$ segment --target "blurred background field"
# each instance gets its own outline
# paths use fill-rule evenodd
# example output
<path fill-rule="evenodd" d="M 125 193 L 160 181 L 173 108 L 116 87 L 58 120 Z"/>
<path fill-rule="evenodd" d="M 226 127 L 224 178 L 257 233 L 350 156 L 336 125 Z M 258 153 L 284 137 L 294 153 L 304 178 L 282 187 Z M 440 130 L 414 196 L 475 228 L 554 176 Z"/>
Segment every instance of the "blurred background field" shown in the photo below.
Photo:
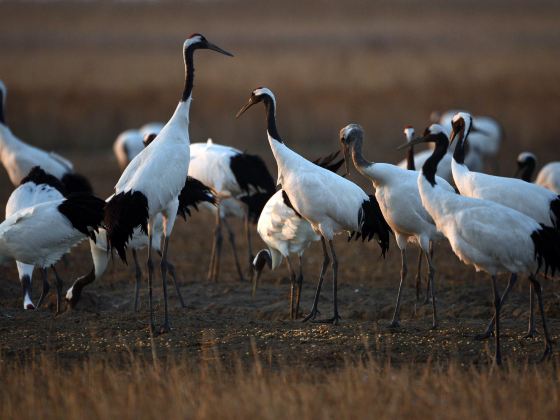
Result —
<path fill-rule="evenodd" d="M 560 97 L 560 1 L 401 1 L 258 1 L 212 0 L 206 1 L 0 1 L 0 78 L 8 87 L 7 120 L 15 134 L 27 142 L 69 156 L 79 172 L 89 176 L 99 197 L 107 197 L 120 174 L 110 146 L 120 131 L 152 121 L 166 121 L 176 106 L 183 85 L 182 42 L 192 32 L 201 32 L 211 41 L 236 55 L 232 59 L 203 51 L 197 53 L 195 87 L 190 130 L 191 142 L 211 139 L 262 155 L 275 175 L 276 169 L 266 140 L 263 109 L 252 110 L 237 121 L 234 116 L 256 86 L 267 85 L 277 94 L 279 131 L 288 145 L 311 159 L 338 149 L 338 130 L 352 121 L 362 124 L 366 131 L 364 154 L 372 160 L 394 162 L 403 156 L 395 148 L 404 141 L 402 126 L 412 124 L 422 132 L 432 111 L 459 108 L 496 117 L 505 127 L 506 137 L 499 155 L 502 175 L 513 175 L 516 154 L 527 149 L 537 154 L 541 164 L 560 159 L 559 135 Z M 250 284 L 237 282 L 229 249 L 224 246 L 223 283 L 207 284 L 206 273 L 213 218 L 201 212 L 189 223 L 177 222 L 171 252 L 189 308 L 180 310 L 172 293 L 172 333 L 150 340 L 145 329 L 147 317 L 145 289 L 140 314 L 129 310 L 133 272 L 116 261 L 104 279 L 85 291 L 83 305 L 55 319 L 47 309 L 32 313 L 20 311 L 20 290 L 14 266 L 1 267 L 0 308 L 13 318 L 0 318 L 0 382 L 11 385 L 0 398 L 0 418 L 27 417 L 48 404 L 47 417 L 101 417 L 117 413 L 127 418 L 189 415 L 196 418 L 248 416 L 288 417 L 297 412 L 304 418 L 402 416 L 551 418 L 559 410 L 557 356 L 552 364 L 531 366 L 542 350 L 542 335 L 530 340 L 523 339 L 527 316 L 527 282 L 520 281 L 504 310 L 504 355 L 512 366 L 498 375 L 488 366 L 493 344 L 471 340 L 491 315 L 489 280 L 460 264 L 445 245 L 436 250 L 437 282 L 441 329 L 430 332 L 430 305 L 414 308 L 411 269 L 403 303 L 403 332 L 386 329 L 396 295 L 400 259 L 394 243 L 385 262 L 374 245 L 343 245 L 345 238 L 337 238 L 341 268 L 340 294 L 342 325 L 335 327 L 294 323 L 286 320 L 288 284 L 284 267 L 266 275 L 255 301 L 249 297 Z M 560 285 L 545 279 L 545 303 L 555 341 L 560 338 Z M 90 269 L 89 246 L 84 242 L 71 254 L 69 266 L 59 269 L 67 284 Z M 321 256 L 317 245 L 310 247 L 307 258 L 302 310 L 309 308 Z M 4 204 L 13 188 L 4 174 L 0 179 L 0 202 Z M 325 315 L 330 315 L 330 276 L 321 303 Z M 154 399 L 138 399 L 148 382 Z M 161 314 L 159 280 L 155 280 L 157 313 Z M 409 253 L 409 267 L 414 266 L 415 251 Z M 356 174 L 351 178 L 367 186 Z M 240 256 L 246 252 L 241 240 Z"/>

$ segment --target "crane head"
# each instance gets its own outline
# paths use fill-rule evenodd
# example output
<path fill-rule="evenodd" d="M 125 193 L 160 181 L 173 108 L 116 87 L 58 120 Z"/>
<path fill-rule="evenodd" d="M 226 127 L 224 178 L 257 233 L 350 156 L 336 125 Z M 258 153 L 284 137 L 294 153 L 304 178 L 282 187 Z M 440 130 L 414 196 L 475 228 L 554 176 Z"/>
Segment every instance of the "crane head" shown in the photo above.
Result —
<path fill-rule="evenodd" d="M 214 44 L 208 41 L 203 35 L 198 33 L 194 33 L 189 36 L 184 42 L 184 49 L 186 52 L 189 48 L 193 50 L 198 49 L 207 49 L 215 51 L 228 56 L 233 57 L 233 54 L 226 51 Z"/>

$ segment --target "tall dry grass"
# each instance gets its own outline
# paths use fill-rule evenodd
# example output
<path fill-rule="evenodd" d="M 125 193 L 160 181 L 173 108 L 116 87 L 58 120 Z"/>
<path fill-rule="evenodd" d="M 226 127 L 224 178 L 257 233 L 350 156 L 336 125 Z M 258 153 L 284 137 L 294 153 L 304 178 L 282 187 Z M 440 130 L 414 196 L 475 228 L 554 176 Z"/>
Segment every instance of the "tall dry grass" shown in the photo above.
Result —
<path fill-rule="evenodd" d="M 299 369 L 287 366 L 271 370 L 264 361 L 255 358 L 250 365 L 220 361 L 210 349 L 196 362 L 186 359 L 159 361 L 144 361 L 132 356 L 128 361 L 115 363 L 108 360 L 79 362 L 68 366 L 44 355 L 32 363 L 0 363 L 0 379 L 2 386 L 0 397 L 0 419 L 110 418 L 131 419 L 160 418 L 232 419 L 245 418 L 346 418 L 350 419 L 377 418 L 467 418 L 486 419 L 557 418 L 560 414 L 560 368 L 549 365 L 507 367 L 501 370 L 460 366 L 416 365 L 398 368 L 369 361 L 347 364 L 344 368 L 334 371 Z"/>

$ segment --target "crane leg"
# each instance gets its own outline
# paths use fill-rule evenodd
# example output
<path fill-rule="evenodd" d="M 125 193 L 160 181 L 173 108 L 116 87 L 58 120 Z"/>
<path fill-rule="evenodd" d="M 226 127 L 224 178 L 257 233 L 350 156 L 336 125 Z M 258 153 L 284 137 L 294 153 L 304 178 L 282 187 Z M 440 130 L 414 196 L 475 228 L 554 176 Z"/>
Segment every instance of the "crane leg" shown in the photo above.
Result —
<path fill-rule="evenodd" d="M 248 248 L 249 268 L 249 272 L 251 272 L 252 268 L 252 263 L 255 257 L 253 253 L 252 246 L 251 234 L 250 227 L 250 223 L 248 211 L 245 212 L 244 224 L 245 232 L 247 243 Z"/>
<path fill-rule="evenodd" d="M 139 308 L 139 294 L 141 281 L 142 277 L 142 273 L 138 259 L 137 253 L 135 249 L 133 249 L 132 252 L 133 257 L 135 266 L 135 280 L 134 303 L 134 311 L 137 312 Z"/>
<path fill-rule="evenodd" d="M 500 300 L 500 305 L 504 304 L 506 299 L 516 282 L 518 277 L 516 273 L 512 273 L 509 280 L 505 290 Z M 492 336 L 493 332 L 495 319 L 495 314 L 489 322 L 485 331 L 481 334 L 476 335 L 475 338 L 477 340 L 483 340 L 488 338 Z"/>
<path fill-rule="evenodd" d="M 221 229 L 221 220 L 219 208 L 218 209 L 216 220 L 216 224 L 214 232 L 214 241 L 211 258 L 210 267 L 208 275 L 208 280 L 217 282 L 219 273 L 220 258 L 221 254 L 221 250 L 223 239 Z"/>
<path fill-rule="evenodd" d="M 288 267 L 290 278 L 290 307 L 289 311 L 290 319 L 292 320 L 296 319 L 295 312 L 295 294 L 296 280 L 296 276 L 291 263 L 291 262 L 288 255 L 286 258 L 286 262 Z"/>
<path fill-rule="evenodd" d="M 160 266 L 162 281 L 162 285 L 164 301 L 164 322 L 160 329 L 160 333 L 165 333 L 170 331 L 169 317 L 168 312 L 168 304 L 167 281 L 167 274 L 168 268 L 167 255 L 169 240 L 169 236 L 164 235 L 164 244 Z"/>
<path fill-rule="evenodd" d="M 42 271 L 43 276 L 42 277 L 42 282 L 43 284 L 42 291 L 37 304 L 36 306 L 37 310 L 41 305 L 44 299 L 47 295 L 49 291 L 50 287 L 48 281 L 48 275 L 47 268 L 43 268 Z"/>
<path fill-rule="evenodd" d="M 301 294 L 302 287 L 303 281 L 303 266 L 302 255 L 299 255 L 299 272 L 297 280 L 297 292 L 296 296 L 295 313 L 296 320 L 299 316 L 299 310 Z"/>
<path fill-rule="evenodd" d="M 428 282 L 429 282 L 431 293 L 432 306 L 433 312 L 432 325 L 431 329 L 437 329 L 438 322 L 437 321 L 436 299 L 435 282 L 435 269 L 432 262 L 433 250 L 432 243 L 430 243 L 430 252 L 425 254 L 429 270 Z"/>
<path fill-rule="evenodd" d="M 175 267 L 168 259 L 166 262 L 168 271 L 171 276 L 174 286 L 174 287 L 182 308 L 186 308 L 186 305 L 183 298 L 181 293 L 179 284 L 176 278 L 176 272 Z"/>
<path fill-rule="evenodd" d="M 319 279 L 311 311 L 302 321 L 303 322 L 310 320 L 314 320 L 319 313 L 317 306 L 318 306 L 318 302 L 322 285 L 327 268 L 328 264 L 330 263 L 330 259 L 328 253 L 324 237 L 322 237 L 321 240 L 323 251 L 324 257 L 322 265 Z"/>
<path fill-rule="evenodd" d="M 150 225 L 149 233 L 148 256 L 147 262 L 148 272 L 148 295 L 150 318 L 150 330 L 153 334 L 155 331 L 155 326 L 153 308 L 153 293 L 152 282 L 153 278 L 154 268 L 152 257 L 152 230 Z"/>
<path fill-rule="evenodd" d="M 545 338 L 545 349 L 543 354 L 540 361 L 542 361 L 551 357 L 552 353 L 552 342 L 547 325 L 544 309 L 543 299 L 542 294 L 542 289 L 540 284 L 534 275 L 530 275 L 530 280 L 533 285 L 534 290 L 537 296 L 543 327 Z"/>
<path fill-rule="evenodd" d="M 403 284 L 407 274 L 407 266 L 406 249 L 401 249 L 401 277 L 398 292 L 396 304 L 392 320 L 389 326 L 392 328 L 400 328 L 399 316 L 400 312 L 401 296 Z M 420 254 L 422 256 L 422 250 Z"/>
<path fill-rule="evenodd" d="M 416 290 L 416 302 L 418 303 L 420 300 L 421 283 L 422 279 L 422 268 L 423 252 L 421 248 L 418 256 L 417 271 L 417 272 L 415 280 Z"/>
<path fill-rule="evenodd" d="M 55 276 L 56 282 L 56 290 L 57 294 L 56 299 L 56 313 L 57 315 L 61 313 L 62 290 L 63 286 L 63 282 L 56 270 L 54 265 L 51 265 L 51 268 Z"/>
<path fill-rule="evenodd" d="M 492 277 L 492 281 L 493 297 L 495 313 L 495 321 L 494 325 L 495 333 L 495 355 L 494 360 L 497 366 L 502 364 L 501 352 L 500 341 L 500 320 L 499 318 L 501 306 L 501 300 L 497 288 L 496 281 L 496 277 L 494 274 Z"/>
<path fill-rule="evenodd" d="M 318 321 L 324 323 L 331 323 L 336 326 L 341 318 L 338 311 L 337 289 L 338 269 L 338 260 L 334 248 L 333 241 L 329 239 L 329 245 L 331 253 L 332 259 L 331 267 L 333 274 L 333 317 L 325 320 Z"/>
<path fill-rule="evenodd" d="M 424 303 L 425 304 L 429 303 L 431 295 L 433 295 L 433 293 L 434 292 L 430 293 L 430 289 L 433 285 L 431 280 L 430 279 L 430 271 L 429 271 L 427 280 L 426 281 L 426 294 L 425 298 Z M 434 249 L 432 240 L 431 242 L 430 240 L 429 247 L 429 256 L 430 260 L 433 260 Z M 426 258 L 428 258 L 428 254 L 426 254 Z M 430 267 L 428 267 L 428 270 L 430 270 Z"/>
<path fill-rule="evenodd" d="M 245 281 L 240 264 L 237 252 L 237 249 L 235 239 L 235 235 L 231 228 L 227 219 L 224 219 L 223 221 L 226 228 L 228 234 L 228 238 L 231 245 L 237 272 L 239 277 L 240 281 L 243 282 Z"/>
<path fill-rule="evenodd" d="M 530 309 L 529 322 L 528 329 L 527 333 L 525 337 L 527 338 L 531 338 L 537 336 L 537 332 L 535 324 L 534 309 L 534 299 L 535 293 L 533 284 L 531 281 L 530 286 L 529 295 L 530 301 Z"/>

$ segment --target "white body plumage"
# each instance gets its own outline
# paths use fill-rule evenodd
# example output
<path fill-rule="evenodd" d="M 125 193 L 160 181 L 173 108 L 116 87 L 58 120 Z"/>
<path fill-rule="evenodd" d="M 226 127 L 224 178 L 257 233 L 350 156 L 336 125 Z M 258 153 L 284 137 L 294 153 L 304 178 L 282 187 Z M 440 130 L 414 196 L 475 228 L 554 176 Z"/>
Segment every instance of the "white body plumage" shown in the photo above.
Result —
<path fill-rule="evenodd" d="M 536 179 L 535 183 L 539 185 L 552 191 L 557 194 L 560 194 L 560 162 L 551 162 L 544 166 L 539 172 Z"/>

